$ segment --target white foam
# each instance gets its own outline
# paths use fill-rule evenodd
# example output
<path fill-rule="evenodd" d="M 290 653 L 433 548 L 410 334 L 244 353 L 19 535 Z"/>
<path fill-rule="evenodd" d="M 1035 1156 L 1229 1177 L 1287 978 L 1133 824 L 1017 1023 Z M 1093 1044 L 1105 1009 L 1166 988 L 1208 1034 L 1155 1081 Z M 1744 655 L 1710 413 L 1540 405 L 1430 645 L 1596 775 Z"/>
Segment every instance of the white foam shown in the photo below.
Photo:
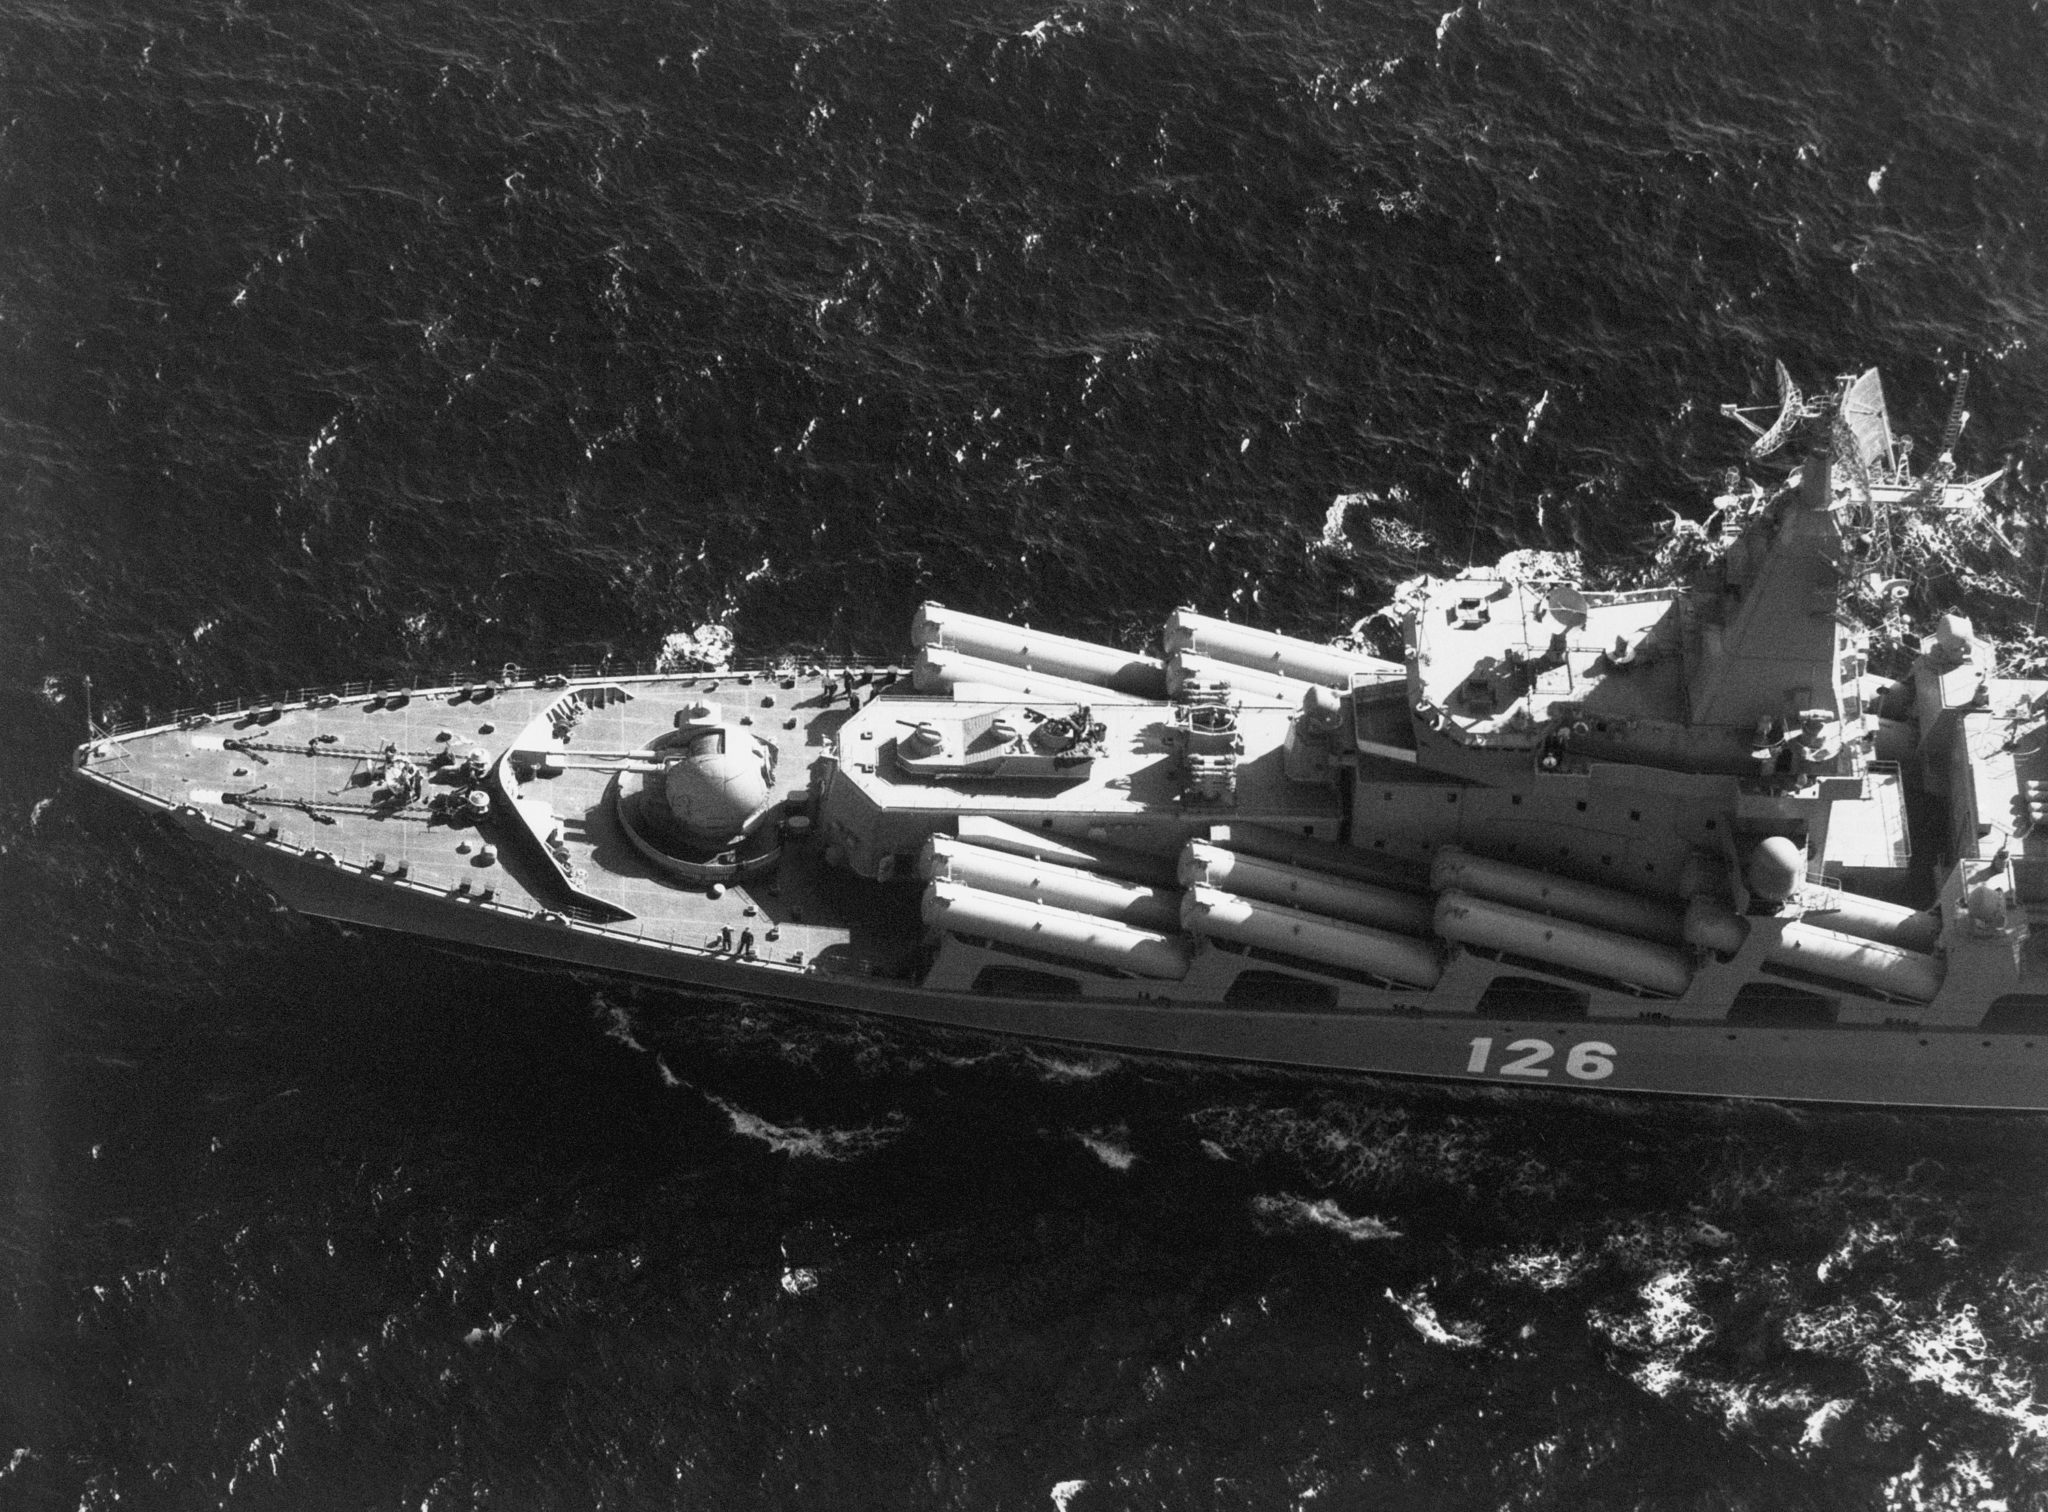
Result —
<path fill-rule="evenodd" d="M 1875 1221 L 1867 1221 L 1852 1225 L 1837 1245 L 1816 1267 L 1816 1278 L 1825 1282 L 1852 1268 L 1867 1255 L 1894 1250 L 1904 1237 L 1898 1230 Z"/>
<path fill-rule="evenodd" d="M 2048 1408 L 2038 1404 L 2038 1390 L 2032 1374 L 2020 1360 L 2002 1355 L 1985 1334 L 1975 1305 L 1946 1306 L 1937 1312 L 1878 1289 L 1865 1307 L 1847 1301 L 1793 1315 L 1783 1326 L 1784 1339 L 1794 1347 L 1857 1363 L 1874 1381 L 1899 1380 L 1929 1384 L 1987 1414 L 2010 1422 L 2023 1436 L 2048 1441 Z"/>
<path fill-rule="evenodd" d="M 1830 1428 L 1853 1403 L 1847 1398 L 1835 1398 L 1827 1401 L 1806 1417 L 1800 1443 L 1805 1447 L 1818 1447 L 1824 1444 Z"/>
<path fill-rule="evenodd" d="M 1057 1512 L 1065 1512 L 1070 1502 L 1088 1483 L 1084 1480 L 1075 1479 L 1058 1482 L 1052 1487 L 1050 1495 Z"/>
<path fill-rule="evenodd" d="M 1401 1231 L 1371 1216 L 1351 1216 L 1332 1199 L 1305 1199 L 1290 1193 L 1275 1194 L 1262 1194 L 1252 1199 L 1253 1212 L 1261 1218 L 1290 1228 L 1319 1227 L 1360 1242 L 1403 1238 Z"/>
<path fill-rule="evenodd" d="M 1406 1296 L 1399 1296 L 1390 1287 L 1384 1294 L 1409 1320 L 1418 1333 L 1429 1342 L 1453 1348 L 1479 1347 L 1483 1339 L 1476 1324 L 1462 1323 L 1447 1326 L 1439 1318 L 1422 1288 L 1418 1288 Z"/>
<path fill-rule="evenodd" d="M 1588 1322 L 1620 1349 L 1642 1357 L 1630 1375 L 1645 1389 L 1659 1396 L 1670 1395 L 1678 1386 L 1695 1384 L 1685 1375 L 1680 1362 L 1714 1337 L 1712 1322 L 1694 1305 L 1692 1276 L 1681 1268 L 1659 1270 L 1637 1289 L 1642 1308 L 1633 1312 L 1599 1306 L 1588 1311 Z"/>
<path fill-rule="evenodd" d="M 1527 1249 L 1507 1255 L 1492 1266 L 1495 1276 L 1532 1286 L 1543 1292 L 1559 1290 L 1577 1280 L 1588 1268 L 1590 1260 L 1583 1252 L 1564 1253 L 1538 1249 Z"/>
<path fill-rule="evenodd" d="M 2037 1405 L 2032 1381 L 2018 1364 L 1999 1358 L 1980 1327 L 1975 1306 L 1967 1305 L 1905 1332 L 1901 1342 L 1907 1380 L 1929 1383 L 1993 1415 L 2008 1419 L 2028 1437 L 2048 1440 L 2048 1409 Z"/>
<path fill-rule="evenodd" d="M 1497 1138 L 1492 1125 L 1456 1117 L 1414 1128 L 1404 1109 L 1354 1106 L 1301 1109 L 1226 1106 L 1201 1110 L 1190 1116 L 1198 1131 L 1231 1157 L 1253 1159 L 1278 1153 L 1303 1163 L 1317 1184 L 1347 1187 L 1396 1181 L 1428 1180 L 1477 1198 L 1483 1192 L 1543 1196 L 1563 1182 L 1562 1175 L 1524 1147 Z"/>
<path fill-rule="evenodd" d="M 650 1053 L 645 1045 L 638 1040 L 633 1031 L 633 1023 L 630 1011 L 611 1002 L 601 992 L 593 997 L 592 1009 L 603 1016 L 605 1036 L 639 1054 Z"/>
<path fill-rule="evenodd" d="M 1042 49 L 1046 42 L 1053 37 L 1080 34 L 1085 28 L 1085 19 L 1063 8 L 1019 34 L 1023 38 L 1029 40 L 1036 49 Z"/>
<path fill-rule="evenodd" d="M 1105 1166 L 1121 1172 L 1129 1170 L 1138 1158 L 1127 1146 L 1104 1134 L 1097 1132 L 1076 1132 L 1074 1137 L 1100 1159 Z"/>
<path fill-rule="evenodd" d="M 1327 509 L 1317 549 L 1339 555 L 1348 555 L 1352 548 L 1346 529 L 1346 521 L 1349 511 L 1354 507 L 1365 508 L 1375 501 L 1370 493 L 1354 492 L 1337 495 Z"/>
<path fill-rule="evenodd" d="M 782 1155 L 838 1161 L 852 1159 L 885 1146 L 902 1131 L 903 1119 L 895 1114 L 882 1125 L 871 1125 L 849 1130 L 812 1130 L 797 1126 L 779 1126 L 717 1097 L 706 1098 L 726 1114 L 736 1135 L 758 1140 Z"/>
<path fill-rule="evenodd" d="M 729 667 L 734 651 L 734 634 L 730 628 L 719 622 L 699 626 L 692 631 L 671 633 L 664 638 L 656 664 L 664 671 L 702 670 L 717 671 Z M 762 570 L 768 569 L 764 558 Z"/>
<path fill-rule="evenodd" d="M 1079 1060 L 1064 1059 L 1036 1049 L 1026 1051 L 1028 1060 L 1035 1066 L 1045 1080 L 1057 1083 L 1084 1081 L 1096 1079 L 1116 1069 L 1121 1063 L 1113 1057 L 1102 1056 Z"/>
<path fill-rule="evenodd" d="M 1910 1468 L 1882 1484 L 1882 1506 L 1920 1512 L 1924 1509 L 1969 1507 L 1975 1512 L 2010 1512 L 2008 1499 L 1988 1495 L 1996 1481 L 1975 1453 L 1966 1449 L 1951 1457 L 1917 1456 Z"/>

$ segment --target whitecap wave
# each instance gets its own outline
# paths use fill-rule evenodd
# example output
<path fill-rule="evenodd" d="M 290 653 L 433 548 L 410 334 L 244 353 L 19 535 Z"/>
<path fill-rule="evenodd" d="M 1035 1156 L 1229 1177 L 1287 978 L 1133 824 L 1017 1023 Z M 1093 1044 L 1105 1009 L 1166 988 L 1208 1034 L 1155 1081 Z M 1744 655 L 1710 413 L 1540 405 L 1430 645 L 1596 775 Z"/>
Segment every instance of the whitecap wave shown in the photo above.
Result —
<path fill-rule="evenodd" d="M 592 997 L 591 1013 L 600 1020 L 606 1037 L 639 1054 L 649 1054 L 648 1047 L 637 1038 L 632 1015 L 629 1009 L 612 1002 L 600 991 Z"/>
<path fill-rule="evenodd" d="M 1128 1134 L 1122 1130 L 1110 1131 L 1076 1131 L 1074 1137 L 1106 1166 L 1120 1172 L 1129 1171 L 1139 1157 L 1128 1146 Z"/>
<path fill-rule="evenodd" d="M 906 1123 L 902 1116 L 893 1114 L 881 1123 L 850 1129 L 811 1130 L 800 1126 L 780 1126 L 718 1097 L 708 1095 L 707 1100 L 726 1114 L 736 1135 L 760 1141 L 775 1152 L 794 1158 L 801 1157 L 835 1161 L 850 1160 L 885 1147 L 901 1133 Z"/>
<path fill-rule="evenodd" d="M 732 630 L 726 624 L 710 623 L 686 632 L 674 632 L 664 638 L 657 660 L 658 669 L 665 672 L 690 671 L 721 671 L 730 665 L 734 653 L 735 639 Z"/>
<path fill-rule="evenodd" d="M 1542 1292 L 1559 1290 L 1575 1282 L 1591 1268 L 1591 1258 L 1583 1251 L 1556 1251 L 1539 1248 L 1528 1248 L 1513 1252 L 1494 1262 L 1490 1269 L 1497 1278 L 1533 1287 Z"/>
<path fill-rule="evenodd" d="M 1439 1318 L 1423 1287 L 1419 1287 L 1405 1295 L 1396 1294 L 1390 1287 L 1384 1295 L 1406 1317 L 1419 1335 L 1429 1342 L 1451 1348 L 1474 1348 L 1482 1344 L 1483 1336 L 1478 1326 L 1467 1322 L 1445 1323 Z"/>
<path fill-rule="evenodd" d="M 1664 1269 L 1647 1279 L 1637 1290 L 1639 1306 L 1625 1309 L 1598 1307 L 1588 1310 L 1588 1323 L 1619 1349 L 1638 1358 L 1629 1375 L 1643 1388 L 1658 1396 L 1669 1395 L 1681 1385 L 1692 1384 L 1681 1366 L 1684 1359 L 1715 1337 L 1713 1322 L 1696 1305 L 1693 1275 L 1682 1269 Z"/>
<path fill-rule="evenodd" d="M 1062 1057 L 1037 1049 L 1030 1049 L 1025 1052 L 1027 1060 L 1044 1081 L 1056 1083 L 1068 1083 L 1094 1080 L 1117 1069 L 1122 1062 L 1111 1056 L 1093 1056 L 1077 1059 Z"/>
<path fill-rule="evenodd" d="M 1846 1301 L 1796 1314 L 1784 1325 L 1784 1338 L 1794 1347 L 1857 1363 L 1874 1382 L 1925 1383 L 1990 1415 L 2010 1422 L 2024 1437 L 2048 1442 L 2048 1408 L 2039 1405 L 2039 1388 L 2026 1363 L 2002 1351 L 1984 1328 L 1977 1305 L 1910 1302 L 1879 1288 L 1865 1305 Z"/>
<path fill-rule="evenodd" d="M 1034 49 L 1042 49 L 1048 41 L 1057 36 L 1069 36 L 1081 34 L 1085 29 L 1085 17 L 1069 7 L 1063 7 L 1051 15 L 1042 19 L 1017 35 L 1033 44 Z"/>
<path fill-rule="evenodd" d="M 1417 1184 L 1447 1187 L 1472 1199 L 1549 1198 L 1561 1191 L 1569 1178 L 1498 1121 L 1457 1115 L 1446 1117 L 1413 1116 L 1406 1108 L 1332 1103 L 1319 1108 L 1222 1106 L 1203 1109 L 1189 1115 L 1199 1137 L 1224 1157 L 1249 1161 L 1280 1156 L 1301 1165 L 1316 1185 L 1342 1188 Z"/>
<path fill-rule="evenodd" d="M 1283 1228 L 1320 1227 L 1352 1241 L 1377 1241 L 1403 1238 L 1401 1231 L 1370 1215 L 1353 1216 L 1347 1213 L 1332 1199 L 1306 1199 L 1290 1193 L 1260 1194 L 1252 1199 L 1252 1211 L 1262 1221 Z"/>
<path fill-rule="evenodd" d="M 1346 531 L 1346 518 L 1353 507 L 1366 508 L 1376 501 L 1376 496 L 1365 491 L 1337 494 L 1327 509 L 1320 535 L 1315 545 L 1316 550 L 1333 556 L 1348 557 L 1353 553 L 1353 546 Z"/>
<path fill-rule="evenodd" d="M 1814 1410 L 1805 1418 L 1800 1442 L 1803 1447 L 1818 1447 L 1823 1446 L 1832 1427 L 1853 1404 L 1850 1398 L 1831 1398 Z"/>

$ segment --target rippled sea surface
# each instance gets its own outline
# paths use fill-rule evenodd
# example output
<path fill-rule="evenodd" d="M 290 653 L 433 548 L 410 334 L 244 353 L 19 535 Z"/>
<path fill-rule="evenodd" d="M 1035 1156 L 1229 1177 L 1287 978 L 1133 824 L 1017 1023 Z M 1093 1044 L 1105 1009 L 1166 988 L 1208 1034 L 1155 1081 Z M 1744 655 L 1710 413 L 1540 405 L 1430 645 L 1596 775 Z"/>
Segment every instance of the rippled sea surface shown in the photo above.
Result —
<path fill-rule="evenodd" d="M 1403 577 L 1525 546 L 1580 551 L 1594 576 L 1629 581 L 1673 510 L 1697 516 L 1742 442 L 1717 405 L 1770 401 L 1777 356 L 1810 383 L 1879 363 L 1899 428 L 1932 445 L 1962 367 L 1973 372 L 1963 468 L 2012 467 L 1999 504 L 2014 551 L 1918 587 L 2003 635 L 2037 630 L 2048 567 L 2048 16 L 2017 0 L 1779 3 L 962 3 L 557 4 L 0 0 L 0 1358 L 0 1505 L 36 1508 L 1992 1508 L 2048 1505 L 2048 1120 L 1555 1099 L 1089 1057 L 533 972 L 305 921 L 64 776 L 88 696 L 102 719 L 345 677 L 650 655 L 670 633 L 727 624 L 745 651 L 898 656 L 923 598 L 1136 646 L 1180 602 L 1320 638 L 1342 633 Z"/>

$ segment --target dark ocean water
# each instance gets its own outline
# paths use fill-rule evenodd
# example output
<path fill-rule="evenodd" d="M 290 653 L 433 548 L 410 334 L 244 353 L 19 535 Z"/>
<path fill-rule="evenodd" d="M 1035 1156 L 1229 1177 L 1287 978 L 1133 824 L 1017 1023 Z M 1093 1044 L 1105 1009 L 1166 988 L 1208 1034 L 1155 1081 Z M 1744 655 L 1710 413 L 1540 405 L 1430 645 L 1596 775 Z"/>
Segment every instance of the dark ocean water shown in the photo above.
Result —
<path fill-rule="evenodd" d="M 1962 366 L 1974 373 L 1964 468 L 2015 467 L 2000 504 L 2018 552 L 1919 585 L 2003 634 L 2038 629 L 2048 541 L 2048 17 L 2025 3 L 1213 3 L 286 3 L 0 4 L 0 1023 L 0 1507 L 1973 1508 L 2048 1504 L 2048 1122 L 1516 1097 L 1088 1058 L 533 973 L 305 922 L 64 777 L 89 675 L 102 718 L 339 678 L 650 655 L 670 633 L 725 623 L 746 650 L 898 655 L 921 598 L 1136 645 L 1180 602 L 1323 638 L 1341 632 L 1408 573 L 1528 545 L 1583 552 L 1589 572 L 1625 581 L 1673 509 L 1696 514 L 1741 445 L 1717 403 L 1769 399 L 1774 356 L 1809 381 L 1880 363 L 1900 428 L 1932 444 Z"/>

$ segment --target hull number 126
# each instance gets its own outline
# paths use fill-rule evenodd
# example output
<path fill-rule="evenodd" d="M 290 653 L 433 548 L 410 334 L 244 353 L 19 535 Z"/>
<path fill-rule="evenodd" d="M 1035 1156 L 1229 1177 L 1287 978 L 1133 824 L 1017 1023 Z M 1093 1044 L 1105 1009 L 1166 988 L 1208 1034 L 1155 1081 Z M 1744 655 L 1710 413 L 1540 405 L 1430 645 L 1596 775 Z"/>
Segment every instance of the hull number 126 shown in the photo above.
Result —
<path fill-rule="evenodd" d="M 1513 1040 L 1505 1046 L 1498 1064 L 1492 1064 L 1494 1041 L 1490 1036 L 1471 1039 L 1471 1051 L 1465 1070 L 1472 1074 L 1493 1073 L 1504 1077 L 1547 1078 L 1553 1073 L 1551 1063 L 1558 1048 L 1540 1037 Z M 1564 1057 L 1563 1070 L 1571 1078 L 1587 1081 L 1598 1081 L 1611 1075 L 1614 1069 L 1615 1047 L 1604 1042 L 1588 1041 L 1571 1046 Z"/>

